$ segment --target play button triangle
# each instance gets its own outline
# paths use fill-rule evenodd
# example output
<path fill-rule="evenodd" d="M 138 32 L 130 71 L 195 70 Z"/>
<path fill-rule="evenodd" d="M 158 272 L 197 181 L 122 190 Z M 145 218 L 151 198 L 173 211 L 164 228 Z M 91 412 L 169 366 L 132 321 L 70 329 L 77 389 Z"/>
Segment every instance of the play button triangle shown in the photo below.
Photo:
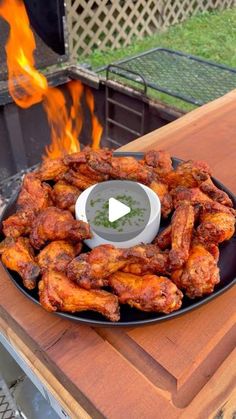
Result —
<path fill-rule="evenodd" d="M 110 198 L 109 201 L 109 222 L 113 222 L 121 218 L 129 213 L 130 213 L 131 210 L 132 209 L 118 200 L 114 198 Z"/>

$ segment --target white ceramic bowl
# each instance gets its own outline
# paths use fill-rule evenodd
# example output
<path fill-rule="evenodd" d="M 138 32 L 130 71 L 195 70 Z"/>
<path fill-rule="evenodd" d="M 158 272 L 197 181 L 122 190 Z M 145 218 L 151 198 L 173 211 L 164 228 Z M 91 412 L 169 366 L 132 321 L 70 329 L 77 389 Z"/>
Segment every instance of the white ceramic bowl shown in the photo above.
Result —
<path fill-rule="evenodd" d="M 104 244 L 111 244 L 117 247 L 123 248 L 127 248 L 141 243 L 151 243 L 156 236 L 158 232 L 160 226 L 161 212 L 161 206 L 159 198 L 153 190 L 148 187 L 144 185 L 139 183 L 139 184 L 144 190 L 147 194 L 150 202 L 151 211 L 150 215 L 149 220 L 146 226 L 140 234 L 130 240 L 124 241 L 109 241 L 101 237 L 92 230 L 92 238 L 84 241 L 84 242 L 88 247 L 93 248 L 99 245 Z M 81 220 L 87 222 L 86 211 L 86 203 L 89 195 L 93 189 L 97 185 L 93 185 L 81 193 L 76 202 L 75 209 L 75 216 L 77 220 Z"/>

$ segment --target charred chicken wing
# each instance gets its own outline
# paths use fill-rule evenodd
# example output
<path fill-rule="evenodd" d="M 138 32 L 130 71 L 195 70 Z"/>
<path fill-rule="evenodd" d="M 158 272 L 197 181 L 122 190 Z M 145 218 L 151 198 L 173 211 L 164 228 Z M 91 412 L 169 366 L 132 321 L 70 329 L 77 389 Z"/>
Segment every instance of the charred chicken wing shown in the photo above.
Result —
<path fill-rule="evenodd" d="M 65 271 L 67 266 L 76 255 L 77 251 L 76 247 L 66 241 L 62 240 L 57 240 L 59 241 L 54 241 L 50 243 L 45 247 L 40 252 L 36 259 L 41 270 L 41 272 L 45 272 L 45 271 L 50 269 L 63 272 Z"/>
<path fill-rule="evenodd" d="M 144 273 L 148 272 L 163 273 L 168 272 L 167 263 L 168 265 L 168 254 L 162 252 L 154 245 L 141 245 L 126 249 L 121 249 L 117 248 L 112 245 L 102 245 L 95 248 L 90 253 L 83 254 L 73 260 L 67 267 L 67 274 L 69 278 L 77 282 L 81 286 L 87 289 L 93 288 L 97 288 L 108 285 L 108 276 L 119 270 L 123 269 L 127 266 L 127 272 L 137 272 Z"/>
<path fill-rule="evenodd" d="M 35 249 L 39 249 L 45 245 L 48 241 L 61 240 L 67 240 L 73 243 L 75 243 L 87 238 L 91 237 L 89 225 L 82 221 L 76 221 L 70 212 L 61 210 L 55 207 L 49 207 L 41 212 L 34 220 L 30 236 L 30 241 Z"/>
<path fill-rule="evenodd" d="M 159 179 L 163 178 L 166 174 L 172 172 L 173 170 L 172 161 L 170 156 L 168 152 L 162 150 L 156 151 L 158 150 L 151 150 L 145 153 L 145 161 L 147 165 L 152 167 L 154 168 L 154 172 L 157 174 Z"/>
<path fill-rule="evenodd" d="M 197 229 L 198 236 L 205 242 L 212 242 L 216 244 L 220 243 L 231 238 L 235 231 L 235 215 L 233 210 L 220 204 L 215 202 L 205 204 L 200 213 L 200 224 Z"/>
<path fill-rule="evenodd" d="M 173 272 L 171 278 L 173 282 L 177 285 L 177 287 L 184 291 L 186 295 L 190 298 L 200 297 L 206 294 L 212 293 L 216 284 L 220 282 L 219 269 L 217 266 L 218 251 L 213 252 L 216 256 L 216 260 L 206 247 L 199 243 L 194 243 L 191 247 L 188 259 L 186 263 L 182 268 L 177 270 Z"/>
<path fill-rule="evenodd" d="M 35 212 L 33 209 L 29 208 L 25 208 L 25 209 L 17 211 L 16 213 L 12 215 L 2 222 L 3 226 L 3 232 L 6 237 L 18 238 L 22 235 L 27 235 L 31 232 L 32 224 L 36 216 Z"/>
<path fill-rule="evenodd" d="M 118 297 L 121 304 L 127 304 L 140 310 L 150 312 L 157 312 L 168 313 L 177 310 L 181 307 L 183 294 L 176 286 L 176 285 L 167 278 L 153 275 L 148 275 L 140 276 L 129 274 L 122 272 L 117 272 L 109 277 L 109 284 L 110 286 Z"/>
<path fill-rule="evenodd" d="M 179 186 L 183 186 L 189 188 L 197 187 L 199 184 L 198 180 L 195 178 L 201 174 L 211 174 L 210 169 L 206 162 L 202 161 L 190 161 L 185 162 L 181 163 L 177 166 L 176 170 L 169 173 L 165 176 L 165 181 L 169 186 L 171 190 Z"/>
<path fill-rule="evenodd" d="M 61 209 L 68 210 L 73 213 L 74 213 L 75 205 L 77 199 L 81 192 L 76 186 L 71 185 L 68 183 L 62 180 L 60 180 L 54 185 L 52 194 L 52 198 L 55 205 L 57 207 Z"/>
<path fill-rule="evenodd" d="M 54 159 L 45 158 L 45 159 L 41 165 L 37 173 L 40 179 L 43 180 L 47 181 L 48 180 L 52 180 L 56 181 L 58 180 L 68 171 L 69 167 L 65 164 L 64 163 L 62 158 Z"/>
<path fill-rule="evenodd" d="M 173 203 L 175 208 L 176 208 L 181 204 L 185 202 L 188 202 L 194 205 L 204 204 L 208 202 L 212 202 L 212 199 L 198 188 L 198 187 L 194 188 L 190 188 L 182 187 L 181 186 L 171 191 L 171 194 L 173 198 Z"/>
<path fill-rule="evenodd" d="M 40 269 L 34 259 L 34 255 L 32 247 L 30 246 L 29 239 L 21 237 L 16 239 L 10 238 L 6 238 L 0 245 L 0 252 L 4 265 L 11 270 L 16 271 L 21 277 L 23 281 L 24 286 L 29 289 L 34 289 L 36 285 L 36 279 L 40 273 Z"/>
<path fill-rule="evenodd" d="M 189 255 L 189 251 L 192 235 L 194 224 L 194 210 L 191 204 L 185 203 L 178 207 L 172 217 L 171 224 L 171 249 L 169 255 L 170 265 L 171 269 L 176 269 L 182 266 L 187 260 Z"/>
<path fill-rule="evenodd" d="M 123 267 L 127 263 L 127 259 L 123 255 L 123 249 L 119 249 L 111 245 L 102 245 L 95 248 L 90 252 L 83 254 L 76 258 L 68 265 L 67 270 L 67 274 L 70 279 L 78 283 L 82 287 L 87 289 L 94 288 L 99 288 L 108 285 L 108 279 L 109 275 L 115 272 Z"/>
<path fill-rule="evenodd" d="M 95 290 L 87 291 L 68 279 L 65 274 L 51 270 L 44 273 L 40 282 L 39 283 L 39 296 L 41 305 L 48 311 L 55 311 L 59 310 L 63 312 L 78 312 L 88 310 L 97 311 L 112 321 L 118 321 L 120 317 L 119 314 L 119 309 L 118 298 L 114 295 L 108 292 L 100 290 Z"/>
<path fill-rule="evenodd" d="M 168 252 L 162 252 L 156 245 L 148 244 L 142 244 L 126 249 L 125 249 L 123 253 L 127 260 L 125 267 L 121 269 L 126 272 L 134 273 L 139 275 L 143 275 L 147 273 L 152 273 L 165 275 L 169 273 L 169 266 L 168 268 L 169 259 Z"/>
<path fill-rule="evenodd" d="M 37 212 L 48 207 L 52 205 L 51 192 L 51 187 L 47 184 L 41 182 L 36 173 L 29 173 L 24 176 L 22 187 L 17 201 L 17 205 L 19 209 L 23 209 L 30 208 Z"/>
<path fill-rule="evenodd" d="M 68 183 L 73 185 L 79 189 L 82 190 L 84 190 L 97 183 L 98 182 L 94 179 L 89 178 L 79 172 L 72 169 L 70 169 L 64 176 L 64 180 Z"/>
<path fill-rule="evenodd" d="M 233 207 L 233 205 L 232 201 L 227 194 L 227 193 L 220 189 L 215 186 L 209 174 L 201 174 L 201 173 L 197 176 L 197 180 L 199 181 L 199 187 L 203 193 L 207 194 L 212 200 L 229 207 Z"/>

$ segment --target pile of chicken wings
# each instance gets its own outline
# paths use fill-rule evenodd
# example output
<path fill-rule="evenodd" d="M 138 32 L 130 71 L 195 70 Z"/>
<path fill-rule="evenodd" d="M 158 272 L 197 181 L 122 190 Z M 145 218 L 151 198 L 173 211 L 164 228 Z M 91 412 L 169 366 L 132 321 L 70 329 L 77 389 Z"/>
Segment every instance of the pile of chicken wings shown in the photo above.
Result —
<path fill-rule="evenodd" d="M 120 321 L 120 304 L 127 304 L 142 311 L 168 313 L 180 309 L 184 294 L 191 299 L 213 292 L 215 286 L 220 280 L 219 269 L 217 265 L 219 254 L 219 244 L 231 238 L 235 230 L 235 212 L 232 201 L 226 193 L 215 186 L 211 178 L 211 170 L 204 161 L 189 161 L 181 163 L 174 170 L 170 156 L 167 152 L 152 150 L 147 152 L 142 160 L 137 160 L 133 157 L 116 157 L 110 149 L 102 149 L 95 151 L 87 147 L 82 151 L 67 155 L 59 159 L 45 159 L 37 171 L 26 174 L 17 201 L 17 211 L 3 222 L 4 239 L 0 245 L 0 252 L 3 264 L 9 269 L 15 271 L 21 276 L 24 286 L 30 290 L 38 287 L 40 304 L 49 311 L 77 312 L 87 310 L 97 311 L 112 321 Z M 112 245 L 100 245 L 89 252 L 83 253 L 83 240 L 92 237 L 89 224 L 75 219 L 74 214 L 75 203 L 81 192 L 90 186 L 109 179 L 130 180 L 145 184 L 158 194 L 161 202 L 162 218 L 171 218 L 168 227 L 160 232 L 152 244 L 142 244 L 126 249 L 117 248 Z"/>

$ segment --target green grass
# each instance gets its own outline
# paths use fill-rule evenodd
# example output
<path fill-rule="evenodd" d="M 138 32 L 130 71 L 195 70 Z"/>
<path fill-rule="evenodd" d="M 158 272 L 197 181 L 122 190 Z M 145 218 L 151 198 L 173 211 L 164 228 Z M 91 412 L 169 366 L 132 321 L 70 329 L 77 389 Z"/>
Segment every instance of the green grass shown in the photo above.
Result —
<path fill-rule="evenodd" d="M 130 46 L 114 50 L 108 49 L 102 52 L 96 50 L 89 56 L 81 58 L 79 62 L 85 62 L 91 64 L 93 69 L 127 57 L 130 57 L 155 47 L 164 47 L 185 52 L 194 55 L 233 67 L 236 67 L 236 8 L 221 11 L 205 12 L 192 17 L 185 21 L 184 23 L 173 26 L 164 32 L 160 32 L 150 37 L 147 37 L 142 40 L 134 39 Z M 164 94 L 155 92 L 151 94 L 156 98 L 173 106 L 186 110 L 191 110 L 193 106 Z"/>

